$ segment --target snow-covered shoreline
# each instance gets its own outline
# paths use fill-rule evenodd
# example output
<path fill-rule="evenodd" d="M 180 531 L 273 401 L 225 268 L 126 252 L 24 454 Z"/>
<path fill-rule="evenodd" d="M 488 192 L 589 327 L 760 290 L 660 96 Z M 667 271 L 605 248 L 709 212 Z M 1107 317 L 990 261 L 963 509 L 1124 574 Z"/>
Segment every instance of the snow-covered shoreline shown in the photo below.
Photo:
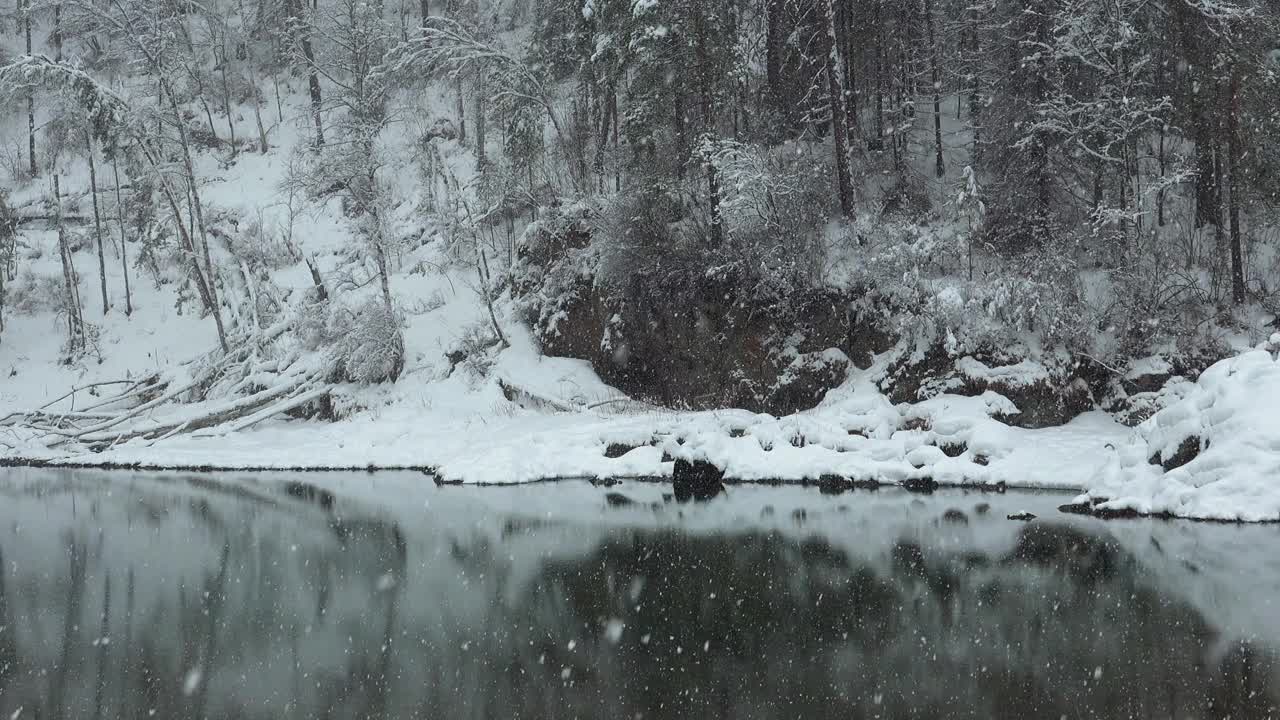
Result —
<path fill-rule="evenodd" d="M 425 382 L 418 389 L 433 396 L 417 405 L 396 399 L 335 422 L 278 419 L 232 434 L 128 441 L 95 454 L 67 446 L 46 447 L 47 438 L 27 429 L 8 428 L 0 464 L 215 471 L 417 470 L 439 483 L 503 485 L 570 479 L 669 479 L 676 457 L 705 460 L 720 468 L 729 482 L 814 484 L 838 479 L 862 484 L 895 485 L 919 481 L 940 486 L 1071 491 L 1082 509 L 1113 516 L 1133 514 L 1237 522 L 1280 522 L 1280 444 L 1273 412 L 1280 404 L 1280 368 L 1270 343 L 1218 363 L 1178 392 L 1176 400 L 1134 429 L 1101 411 L 1086 412 L 1065 425 L 1040 429 L 1012 428 L 993 417 L 1009 411 L 1007 399 L 991 391 L 975 398 L 945 394 L 917 403 L 895 405 L 874 387 L 875 370 L 858 373 L 815 409 L 780 418 L 741 410 L 672 411 L 649 408 L 616 413 L 593 410 L 562 412 L 506 397 L 501 377 L 523 367 L 516 380 L 535 395 L 556 396 L 556 388 L 570 386 L 591 397 L 610 393 L 583 362 L 551 358 L 532 361 L 515 347 L 500 356 L 492 378 L 478 385 L 455 378 Z"/>
<path fill-rule="evenodd" d="M 177 437 L 156 441 L 130 441 L 96 454 L 42 447 L 34 432 L 0 457 L 57 466 L 201 469 L 205 470 L 413 469 L 433 472 L 441 482 L 477 484 L 527 483 L 556 478 L 669 478 L 675 456 L 695 456 L 721 466 L 729 480 L 744 482 L 814 482 L 831 477 L 884 484 L 929 478 L 940 485 L 1082 490 L 1094 470 L 1089 461 L 1129 431 L 1101 412 L 1089 413 L 1062 427 L 1037 430 L 1014 429 L 986 416 L 988 398 L 940 397 L 911 407 L 907 419 L 880 394 L 852 392 L 848 397 L 805 413 L 779 418 L 742 411 L 656 412 L 611 416 L 588 413 L 552 413 L 514 408 L 503 416 L 458 414 L 450 423 L 433 411 L 417 415 L 407 407 L 390 408 L 376 417 L 367 414 L 334 423 L 277 420 L 250 431 L 212 437 Z"/>

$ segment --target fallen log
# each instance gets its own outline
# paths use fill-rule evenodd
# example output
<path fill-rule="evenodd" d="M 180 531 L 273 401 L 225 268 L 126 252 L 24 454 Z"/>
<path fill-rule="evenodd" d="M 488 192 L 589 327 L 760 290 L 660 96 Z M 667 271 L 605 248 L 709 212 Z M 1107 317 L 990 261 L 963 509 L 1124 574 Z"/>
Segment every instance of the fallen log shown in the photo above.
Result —
<path fill-rule="evenodd" d="M 142 427 L 130 427 L 118 432 L 81 433 L 73 438 L 95 449 L 100 449 L 135 439 L 154 439 L 213 427 L 252 415 L 279 398 L 292 394 L 308 383 L 314 381 L 315 377 L 307 377 L 291 383 L 284 383 L 249 396 L 218 404 L 208 408 L 201 414 L 161 421 Z"/>

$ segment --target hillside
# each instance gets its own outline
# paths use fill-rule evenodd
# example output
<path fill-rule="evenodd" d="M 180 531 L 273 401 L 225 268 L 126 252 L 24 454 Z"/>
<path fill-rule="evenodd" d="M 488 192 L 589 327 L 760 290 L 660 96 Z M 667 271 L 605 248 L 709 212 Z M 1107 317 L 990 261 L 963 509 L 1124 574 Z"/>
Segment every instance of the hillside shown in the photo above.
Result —
<path fill-rule="evenodd" d="M 1074 489 L 1080 510 L 1258 521 L 1280 519 L 1276 428 L 1263 411 L 1273 378 L 1274 190 L 1267 161 L 1212 140 L 1237 171 L 1215 174 L 1215 223 L 1206 223 L 1197 118 L 1213 114 L 1129 67 L 1132 110 L 1094 119 L 1052 92 L 1026 107 L 1026 87 L 996 82 L 998 61 L 971 55 L 966 32 L 997 42 L 949 6 L 860 22 L 861 4 L 830 13 L 831 37 L 773 47 L 775 24 L 791 24 L 793 40 L 823 29 L 798 1 L 779 15 L 640 3 L 458 3 L 423 17 L 381 5 L 243 6 L 175 13 L 139 1 L 104 10 L 94 4 L 38 3 L 13 16 L 14 29 L 36 28 L 30 53 L 21 32 L 0 37 L 0 142 L 7 156 L 0 177 L 0 457 L 9 462 L 232 468 L 423 468 L 447 482 L 508 483 L 567 477 L 670 477 L 678 460 L 710 463 L 729 480 L 813 482 L 836 492 L 861 483 Z M 1265 69 L 1237 91 L 1244 130 L 1213 126 L 1233 143 L 1271 143 L 1273 59 L 1264 37 L 1232 56 Z M 1049 23 L 1055 46 L 1044 77 L 1063 84 L 1098 63 L 1081 55 L 1077 28 Z M 881 51 L 928 39 L 933 54 L 899 55 L 897 76 Z M 1256 15 L 1205 12 L 1179 21 L 1248 25 Z M 1137 54 L 1160 51 L 1154 34 L 1120 44 Z M 1122 78 L 1109 76 L 1084 83 L 1103 99 Z M 1029 127 L 1006 116 L 1021 107 L 1053 128 Z M 960 83 L 977 76 L 992 81 L 982 99 Z M 1249 437 L 1250 455 L 1232 451 L 1220 437 Z M 1190 458 L 1169 462 L 1190 437 L 1200 444 Z M 573 32 L 549 33 L 569 10 Z M 1104 125 L 1123 137 L 1097 146 Z M 833 117 L 831 98 L 854 98 Z"/>

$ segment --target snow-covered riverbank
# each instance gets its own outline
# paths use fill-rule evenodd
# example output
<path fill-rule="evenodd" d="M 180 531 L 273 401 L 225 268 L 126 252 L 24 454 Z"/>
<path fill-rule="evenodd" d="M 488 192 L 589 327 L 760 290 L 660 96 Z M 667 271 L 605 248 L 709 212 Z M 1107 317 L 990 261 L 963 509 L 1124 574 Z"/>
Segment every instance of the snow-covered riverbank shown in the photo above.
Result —
<path fill-rule="evenodd" d="M 1280 427 L 1274 412 L 1280 405 L 1280 365 L 1267 345 L 1221 362 L 1178 391 L 1181 398 L 1136 428 L 1126 428 L 1102 411 L 1087 412 L 1064 426 L 1032 430 L 1010 427 L 990 416 L 1009 409 L 1007 400 L 991 391 L 977 398 L 944 395 L 916 404 L 893 405 L 870 381 L 877 369 L 858 373 L 814 410 L 780 418 L 737 410 L 690 412 L 657 410 L 630 403 L 607 403 L 590 410 L 558 411 L 537 398 L 590 405 L 586 400 L 617 396 L 580 361 L 536 357 L 518 345 L 500 354 L 487 381 L 468 379 L 463 372 L 443 379 L 407 378 L 393 387 L 362 391 L 365 408 L 338 422 L 276 418 L 239 433 L 126 442 L 99 453 L 80 452 L 74 445 L 48 446 L 53 437 L 9 427 L 2 454 L 7 458 L 69 464 L 159 467 L 357 469 L 406 467 L 429 469 L 445 482 L 508 484 L 570 477 L 611 478 L 671 476 L 674 456 L 703 458 L 723 469 L 727 478 L 738 481 L 803 482 L 835 478 L 891 484 L 927 479 L 940 484 L 1075 489 L 1098 510 L 1248 522 L 1280 520 Z"/>

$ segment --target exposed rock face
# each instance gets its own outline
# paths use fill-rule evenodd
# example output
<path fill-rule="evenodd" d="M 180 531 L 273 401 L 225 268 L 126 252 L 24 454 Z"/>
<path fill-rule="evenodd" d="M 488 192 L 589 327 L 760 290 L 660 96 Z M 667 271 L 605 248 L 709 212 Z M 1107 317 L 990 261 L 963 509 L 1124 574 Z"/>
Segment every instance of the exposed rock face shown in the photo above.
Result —
<path fill-rule="evenodd" d="M 529 320 L 546 354 L 587 360 L 604 380 L 630 395 L 664 405 L 699 409 L 733 407 L 780 415 L 814 407 L 829 390 L 843 383 L 851 366 L 867 367 L 875 354 L 889 349 L 894 341 L 871 322 L 862 320 L 855 306 L 857 294 L 815 289 L 793 297 L 755 296 L 738 277 L 669 277 L 649 283 L 635 283 L 624 293 L 602 287 L 593 276 L 595 266 L 586 230 L 570 229 L 553 238 L 545 237 L 521 249 L 523 272 L 513 288 L 531 310 Z"/>
<path fill-rule="evenodd" d="M 522 246 L 512 289 L 529 311 L 528 319 L 546 354 L 588 360 L 602 379 L 631 396 L 667 406 L 701 409 L 731 407 L 782 416 L 813 407 L 845 380 L 851 367 L 868 368 L 875 355 L 893 349 L 896 339 L 880 329 L 877 319 L 865 311 L 860 292 L 818 288 L 789 294 L 753 289 L 759 282 L 733 274 L 679 273 L 633 281 L 624 290 L 604 287 L 596 275 L 602 263 L 585 224 L 561 223 L 558 231 L 537 233 Z M 975 356 L 950 356 L 938 346 L 916 362 L 899 362 L 881 386 L 894 402 L 915 402 L 943 392 L 977 396 L 990 389 L 1008 398 L 1020 411 L 999 419 L 1028 429 L 1059 425 L 1095 405 L 1089 368 L 1061 359 L 1046 366 L 1004 354 L 998 349 Z"/>

